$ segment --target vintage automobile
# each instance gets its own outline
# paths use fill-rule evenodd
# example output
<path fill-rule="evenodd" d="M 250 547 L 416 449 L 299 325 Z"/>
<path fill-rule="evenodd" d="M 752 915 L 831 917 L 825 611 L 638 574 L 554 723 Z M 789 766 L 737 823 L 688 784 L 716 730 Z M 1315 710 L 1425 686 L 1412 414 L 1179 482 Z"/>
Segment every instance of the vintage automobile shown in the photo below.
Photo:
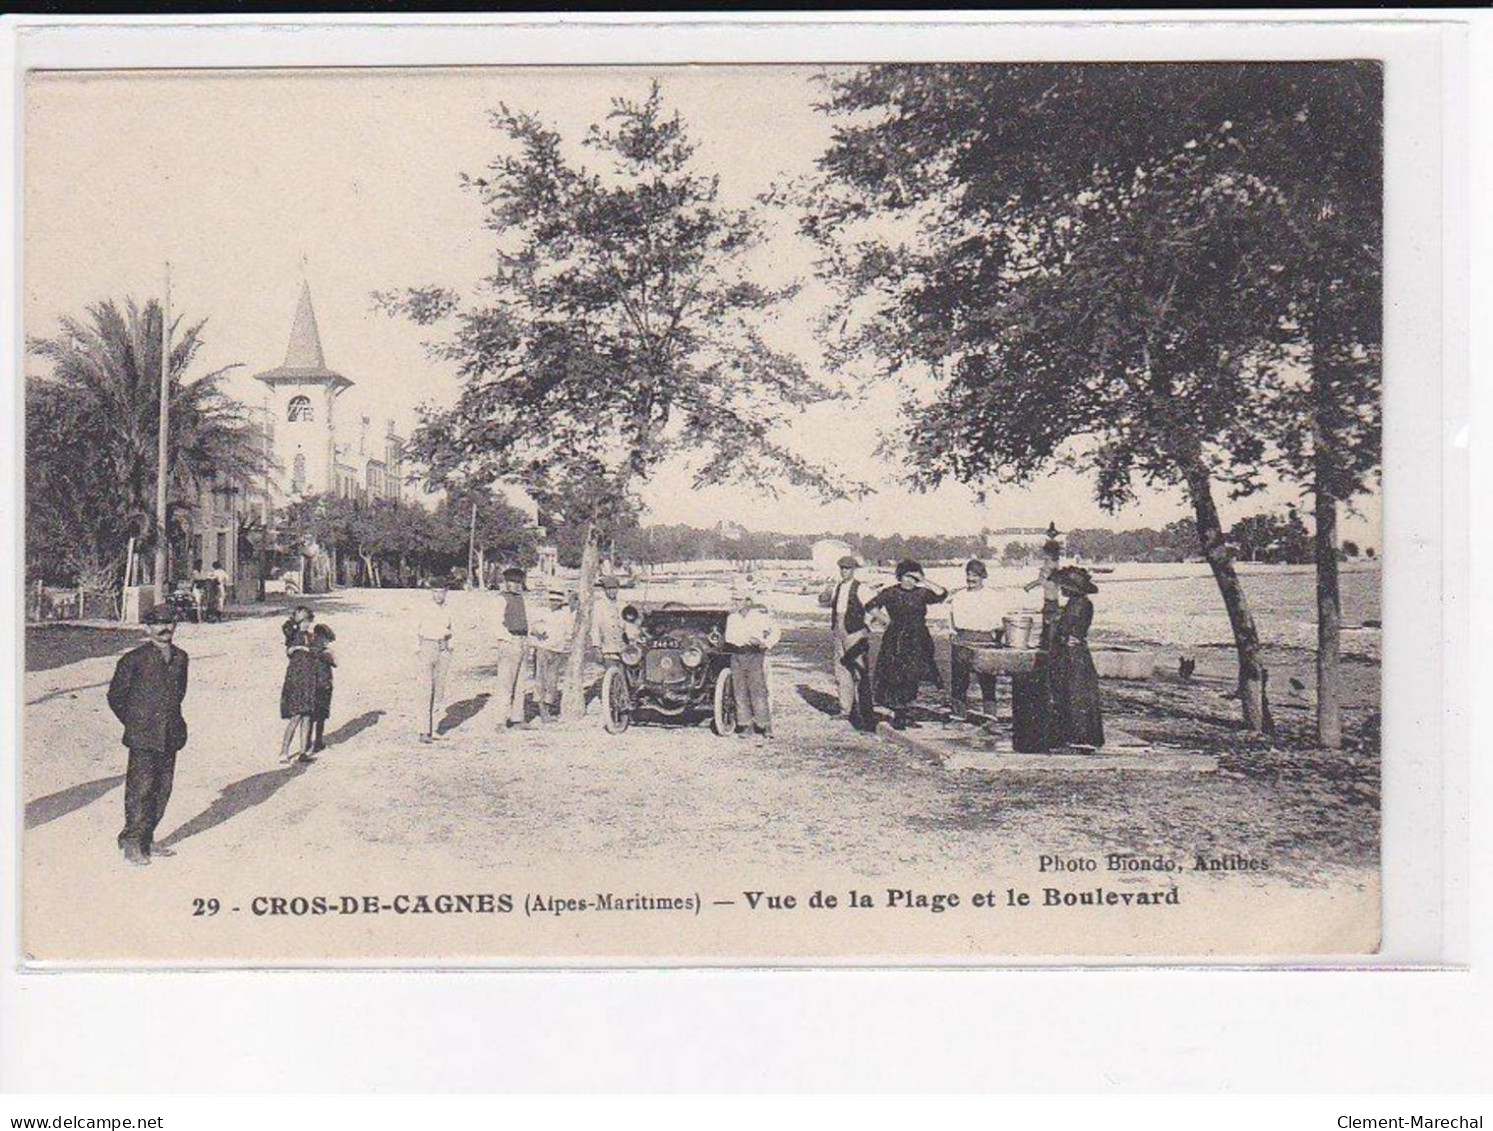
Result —
<path fill-rule="evenodd" d="M 691 607 L 675 601 L 650 609 L 638 608 L 629 628 L 630 642 L 622 655 L 622 668 L 610 667 L 603 677 L 601 697 L 605 710 L 605 730 L 619 734 L 642 715 L 687 719 L 708 715 L 716 735 L 734 734 L 736 717 L 729 653 L 723 637 L 729 610 L 723 607 Z"/>

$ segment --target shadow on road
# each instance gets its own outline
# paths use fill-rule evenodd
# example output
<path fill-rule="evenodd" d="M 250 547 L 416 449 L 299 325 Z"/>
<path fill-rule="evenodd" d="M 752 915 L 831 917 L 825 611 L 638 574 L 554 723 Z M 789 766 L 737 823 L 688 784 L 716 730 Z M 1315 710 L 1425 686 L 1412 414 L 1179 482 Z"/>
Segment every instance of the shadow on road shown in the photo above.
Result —
<path fill-rule="evenodd" d="M 29 672 L 46 671 L 86 659 L 119 655 L 135 647 L 141 639 L 137 631 L 106 629 L 66 624 L 28 625 L 25 631 L 24 656 L 25 670 Z"/>
<path fill-rule="evenodd" d="M 73 696 L 82 691 L 107 688 L 111 681 L 107 680 L 99 682 L 58 689 L 40 696 L 36 699 L 27 701 L 26 706 L 39 705 L 66 696 Z"/>
<path fill-rule="evenodd" d="M 386 712 L 382 710 L 371 710 L 352 718 L 324 737 L 323 742 L 324 747 L 328 748 L 351 739 L 366 730 L 374 726 Z"/>
<path fill-rule="evenodd" d="M 806 684 L 800 683 L 796 688 L 799 695 L 807 704 L 825 715 L 834 716 L 840 716 L 841 710 L 837 696 L 812 687 Z"/>
<path fill-rule="evenodd" d="M 471 698 L 451 704 L 446 710 L 436 729 L 437 734 L 445 734 L 455 729 L 473 717 L 483 709 L 490 697 L 490 693 L 483 692 Z"/>
<path fill-rule="evenodd" d="M 29 829 L 41 826 L 86 806 L 114 789 L 126 779 L 124 773 L 76 785 L 31 801 L 25 805 L 24 827 Z"/>
<path fill-rule="evenodd" d="M 253 775 L 225 787 L 208 808 L 174 831 L 160 843 L 167 848 L 214 828 L 246 810 L 264 802 L 290 781 L 304 773 L 309 768 L 306 764 L 297 762 L 283 768 Z"/>

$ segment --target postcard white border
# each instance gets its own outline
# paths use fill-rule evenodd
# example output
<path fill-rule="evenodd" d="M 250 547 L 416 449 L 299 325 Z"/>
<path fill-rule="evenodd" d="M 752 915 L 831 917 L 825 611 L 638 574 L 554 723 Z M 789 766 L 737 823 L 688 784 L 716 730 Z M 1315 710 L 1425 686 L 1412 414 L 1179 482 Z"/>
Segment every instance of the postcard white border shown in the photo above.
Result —
<path fill-rule="evenodd" d="M 1461 61 L 1465 30 L 1457 21 L 1389 18 L 1369 15 L 1168 14 L 1149 24 L 1142 13 L 1063 18 L 999 15 L 932 20 L 920 16 L 683 18 L 537 18 L 500 24 L 443 17 L 261 21 L 228 18 L 130 21 L 32 20 L 0 45 L 10 77 L 0 147 L 17 153 L 20 69 L 30 67 L 402 66 L 523 63 L 764 62 L 956 58 L 1386 58 L 1386 300 L 1385 591 L 1384 954 L 1354 966 L 1454 963 L 1467 958 L 1467 814 L 1473 772 L 1466 740 L 1469 662 L 1488 667 L 1469 647 L 1466 503 L 1467 341 L 1468 198 L 1455 189 L 1465 156 L 1467 83 L 1487 84 Z M 1230 1027 L 1268 1033 L 1288 1001 L 1292 1028 L 1320 1026 L 1340 1073 L 1352 1070 L 1350 1050 L 1375 1039 L 1364 1010 L 1374 997 L 1395 997 L 1416 1014 L 1445 988 L 1416 997 L 1398 976 L 1354 997 L 1333 992 L 1368 975 L 1287 972 L 1113 971 L 1101 974 L 898 971 L 874 972 L 653 971 L 632 973 L 374 974 L 76 974 L 18 977 L 9 965 L 0 984 L 0 1012 L 27 1036 L 0 1043 L 0 1078 L 109 1081 L 111 1072 L 141 1071 L 137 1058 L 111 1069 L 107 1047 L 85 1067 L 66 1064 L 81 1009 L 100 1036 L 129 1016 L 150 1029 L 148 1079 L 194 1088 L 232 1087 L 233 1071 L 190 1037 L 203 1018 L 250 1018 L 247 1026 L 213 1025 L 221 1040 L 245 1050 L 282 1040 L 274 1078 L 285 1086 L 390 1086 L 488 1084 L 576 1081 L 565 1066 L 586 1062 L 594 1079 L 649 1076 L 648 1038 L 663 1040 L 700 1081 L 725 1081 L 732 1050 L 749 1045 L 786 1082 L 803 1058 L 863 1047 L 895 1008 L 900 1019 L 936 1003 L 952 1024 L 887 1033 L 899 1043 L 922 1032 L 948 1050 L 940 1076 L 1034 1088 L 1063 1081 L 1165 1083 L 1179 1071 L 1232 1077 L 1240 1056 L 1218 1046 L 1155 1062 L 1117 1035 L 1144 1018 L 1148 1032 L 1172 1027 L 1163 1047 L 1228 1016 Z M 1077 1007 L 1091 1018 L 1059 1064 L 1038 1062 L 1026 1034 L 1054 1032 L 1058 1015 Z M 413 1031 L 343 1029 L 327 1044 L 328 1021 L 401 1006 Z M 8 342 L 18 347 L 18 243 L 13 225 L 6 234 L 12 268 L 0 290 Z M 1273 1069 L 1288 1088 L 1313 1077 L 1276 1051 L 1250 1044 L 1246 1059 Z M 558 1062 L 547 1062 L 512 1029 L 543 1032 L 553 1055 L 558 1024 L 573 1040 Z M 440 1055 L 405 1065 L 389 1058 L 421 1035 L 440 1039 Z M 16 891 L 8 885 L 0 930 L 14 955 Z M 0 823 L 0 858 L 14 860 L 19 819 Z M 973 1038 L 999 1044 L 1002 1060 L 944 1044 Z M 19 523 L 17 462 L 0 471 Z M 823 1077 L 826 1086 L 855 1080 L 874 1058 Z M 1328 997 L 1339 1003 L 1331 1025 L 1307 1003 Z M 0 187 L 14 220 L 19 173 Z M 1097 1065 L 1126 1063 L 1127 1076 L 1106 1078 Z M 0 703 L 15 719 L 16 680 Z M 17 398 L 0 408 L 12 436 Z M 706 1041 L 676 1042 L 681 1032 L 715 1033 Z M 19 562 L 14 538 L 3 549 L 12 572 Z M 14 739 L 6 747 L 5 772 L 14 781 Z M 19 354 L 5 358 L 13 382 Z"/>

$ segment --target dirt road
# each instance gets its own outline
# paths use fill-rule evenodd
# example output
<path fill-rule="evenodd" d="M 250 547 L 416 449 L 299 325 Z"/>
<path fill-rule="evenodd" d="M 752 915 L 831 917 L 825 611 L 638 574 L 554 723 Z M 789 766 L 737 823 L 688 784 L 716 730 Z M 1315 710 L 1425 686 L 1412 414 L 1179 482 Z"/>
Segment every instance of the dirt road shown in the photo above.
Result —
<path fill-rule="evenodd" d="M 131 900 L 167 882 L 182 902 L 223 889 L 232 876 L 292 885 L 324 876 L 597 875 L 600 864 L 635 876 L 666 876 L 695 868 L 712 875 L 828 874 L 836 883 L 874 882 L 895 870 L 918 876 L 984 875 L 997 862 L 1021 861 L 1029 871 L 1040 853 L 1167 852 L 1182 856 L 1244 849 L 1273 861 L 1270 883 L 1292 887 L 1348 887 L 1371 899 L 1377 862 L 1370 815 L 1356 814 L 1318 780 L 1145 773 L 952 772 L 914 748 L 857 733 L 831 714 L 833 689 L 824 626 L 806 621 L 790 625 L 771 669 L 777 734 L 770 742 L 716 737 L 707 726 L 636 726 L 619 737 L 603 733 L 593 704 L 585 722 L 505 732 L 486 702 L 494 671 L 482 628 L 491 594 L 452 594 L 457 653 L 439 745 L 416 743 L 420 707 L 410 616 L 428 594 L 355 590 L 319 600 L 318 617 L 338 630 L 336 690 L 326 752 L 310 767 L 279 762 L 278 693 L 285 663 L 275 618 L 181 626 L 177 640 L 191 655 L 191 687 L 185 708 L 192 738 L 179 759 L 175 790 L 157 841 L 175 854 L 141 870 L 121 866 L 114 840 L 121 822 L 124 749 L 103 697 L 114 657 L 98 656 L 26 675 L 25 755 L 27 942 L 41 956 L 126 952 L 160 932 L 158 919 L 133 920 Z M 126 942 L 72 950 L 69 932 L 90 931 L 96 915 L 114 916 Z M 190 942 L 177 939 L 163 951 L 192 953 Z"/>

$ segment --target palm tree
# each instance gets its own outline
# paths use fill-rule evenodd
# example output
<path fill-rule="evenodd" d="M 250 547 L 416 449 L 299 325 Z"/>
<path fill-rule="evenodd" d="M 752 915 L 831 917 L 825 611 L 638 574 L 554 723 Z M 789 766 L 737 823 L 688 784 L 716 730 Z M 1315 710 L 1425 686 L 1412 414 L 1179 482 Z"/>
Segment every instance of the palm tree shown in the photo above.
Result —
<path fill-rule="evenodd" d="M 150 551 L 157 536 L 155 510 L 162 308 L 154 299 L 141 308 L 132 298 L 122 308 L 112 298 L 90 306 L 85 321 L 63 316 L 57 336 L 30 339 L 27 351 L 52 363 L 51 376 L 30 378 L 69 407 L 69 423 L 83 434 L 93 464 L 86 476 L 81 468 L 58 467 L 50 449 L 27 450 L 27 509 L 64 506 L 58 491 L 70 492 L 72 505 L 81 497 L 94 515 L 92 547 L 78 546 L 78 554 L 104 554 L 111 560 L 122 561 L 128 537 L 133 536 L 142 550 Z M 173 322 L 169 380 L 168 509 L 189 509 L 211 485 L 247 482 L 264 471 L 264 445 L 249 415 L 223 388 L 224 377 L 238 364 L 222 367 L 191 380 L 185 375 L 202 345 L 203 320 L 183 330 L 180 317 Z M 99 471 L 110 489 L 99 490 Z"/>

